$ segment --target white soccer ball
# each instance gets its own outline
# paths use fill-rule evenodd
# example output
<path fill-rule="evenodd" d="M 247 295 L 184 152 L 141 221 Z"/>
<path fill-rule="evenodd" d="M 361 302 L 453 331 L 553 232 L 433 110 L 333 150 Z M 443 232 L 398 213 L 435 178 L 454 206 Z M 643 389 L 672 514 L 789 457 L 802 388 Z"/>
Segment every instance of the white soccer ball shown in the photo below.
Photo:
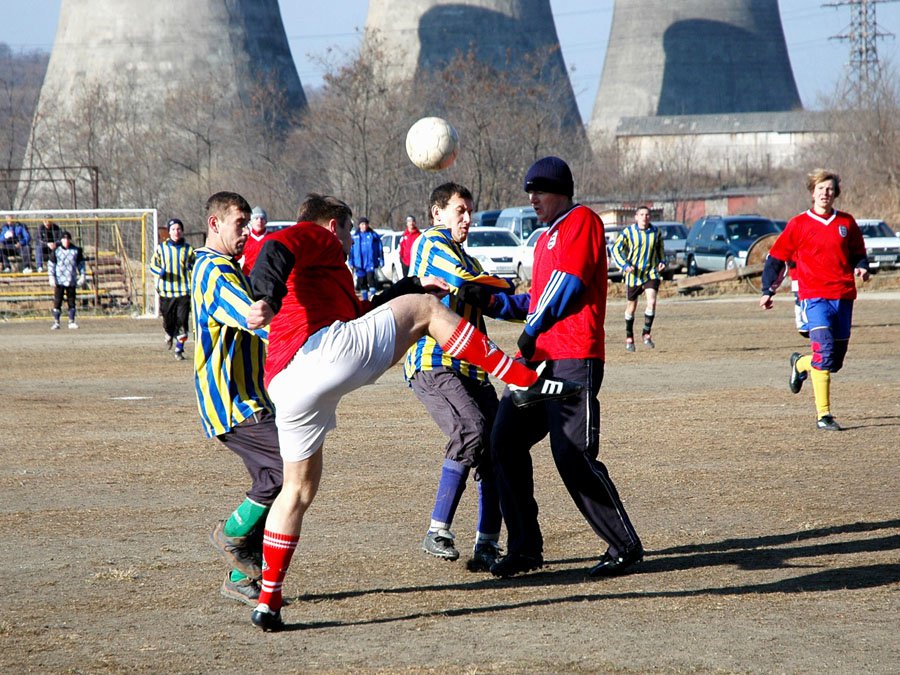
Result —
<path fill-rule="evenodd" d="M 410 127 L 406 139 L 406 151 L 412 163 L 423 170 L 435 172 L 443 170 L 451 166 L 456 159 L 459 151 L 459 137 L 455 128 L 443 118 L 435 117 L 426 117 L 419 120 Z"/>

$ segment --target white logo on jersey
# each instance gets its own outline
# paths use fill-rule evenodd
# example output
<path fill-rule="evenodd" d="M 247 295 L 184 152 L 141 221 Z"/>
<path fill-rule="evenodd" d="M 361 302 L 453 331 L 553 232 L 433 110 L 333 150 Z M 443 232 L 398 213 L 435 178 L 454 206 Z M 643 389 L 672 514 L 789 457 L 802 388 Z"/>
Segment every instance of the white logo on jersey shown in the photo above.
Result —
<path fill-rule="evenodd" d="M 558 234 L 558 230 L 551 235 L 547 244 L 547 250 L 551 250 L 555 246 L 557 239 Z"/>

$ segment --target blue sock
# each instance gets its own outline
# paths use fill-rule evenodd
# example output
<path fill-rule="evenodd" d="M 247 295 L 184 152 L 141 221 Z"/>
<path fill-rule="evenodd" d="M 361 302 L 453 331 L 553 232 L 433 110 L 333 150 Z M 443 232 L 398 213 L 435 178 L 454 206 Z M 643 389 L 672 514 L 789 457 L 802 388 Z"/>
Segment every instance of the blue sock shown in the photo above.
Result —
<path fill-rule="evenodd" d="M 436 522 L 441 527 L 449 529 L 462 495 L 465 489 L 469 468 L 456 461 L 445 459 L 443 464 L 432 517 L 432 524 L 430 529 L 434 530 Z"/>
<path fill-rule="evenodd" d="M 476 483 L 478 494 L 479 517 L 477 531 L 485 535 L 493 536 L 493 541 L 497 541 L 500 533 L 502 520 L 499 501 L 499 493 L 496 478 L 492 476 L 488 478 L 483 477 Z"/>

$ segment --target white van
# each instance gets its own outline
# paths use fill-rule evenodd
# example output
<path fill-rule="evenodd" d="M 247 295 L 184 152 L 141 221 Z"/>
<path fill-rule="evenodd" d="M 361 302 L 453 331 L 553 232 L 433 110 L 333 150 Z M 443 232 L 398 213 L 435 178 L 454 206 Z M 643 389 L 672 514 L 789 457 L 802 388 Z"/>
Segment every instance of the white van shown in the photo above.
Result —
<path fill-rule="evenodd" d="M 542 226 L 536 215 L 534 208 L 530 206 L 516 207 L 506 208 L 502 210 L 496 220 L 495 227 L 506 229 L 512 232 L 523 242 L 527 241 L 532 232 Z"/>

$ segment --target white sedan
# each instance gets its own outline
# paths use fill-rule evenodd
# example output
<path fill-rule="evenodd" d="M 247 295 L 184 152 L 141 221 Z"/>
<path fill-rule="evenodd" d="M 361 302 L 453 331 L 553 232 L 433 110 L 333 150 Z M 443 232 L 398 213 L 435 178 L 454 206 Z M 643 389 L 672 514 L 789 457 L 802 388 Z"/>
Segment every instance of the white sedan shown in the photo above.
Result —
<path fill-rule="evenodd" d="M 538 239 L 548 228 L 546 227 L 541 227 L 532 232 L 525 243 L 518 247 L 514 256 L 514 268 L 519 283 L 526 284 L 531 280 L 535 245 Z"/>
<path fill-rule="evenodd" d="M 521 244 L 519 239 L 507 229 L 494 227 L 473 227 L 469 229 L 467 238 L 463 245 L 467 253 L 478 260 L 487 273 L 504 278 L 516 278 L 516 270 L 513 258 Z"/>
<path fill-rule="evenodd" d="M 861 219 L 857 221 L 864 239 L 871 271 L 876 271 L 880 269 L 900 267 L 900 240 L 890 227 L 883 220 L 873 219 Z"/>

